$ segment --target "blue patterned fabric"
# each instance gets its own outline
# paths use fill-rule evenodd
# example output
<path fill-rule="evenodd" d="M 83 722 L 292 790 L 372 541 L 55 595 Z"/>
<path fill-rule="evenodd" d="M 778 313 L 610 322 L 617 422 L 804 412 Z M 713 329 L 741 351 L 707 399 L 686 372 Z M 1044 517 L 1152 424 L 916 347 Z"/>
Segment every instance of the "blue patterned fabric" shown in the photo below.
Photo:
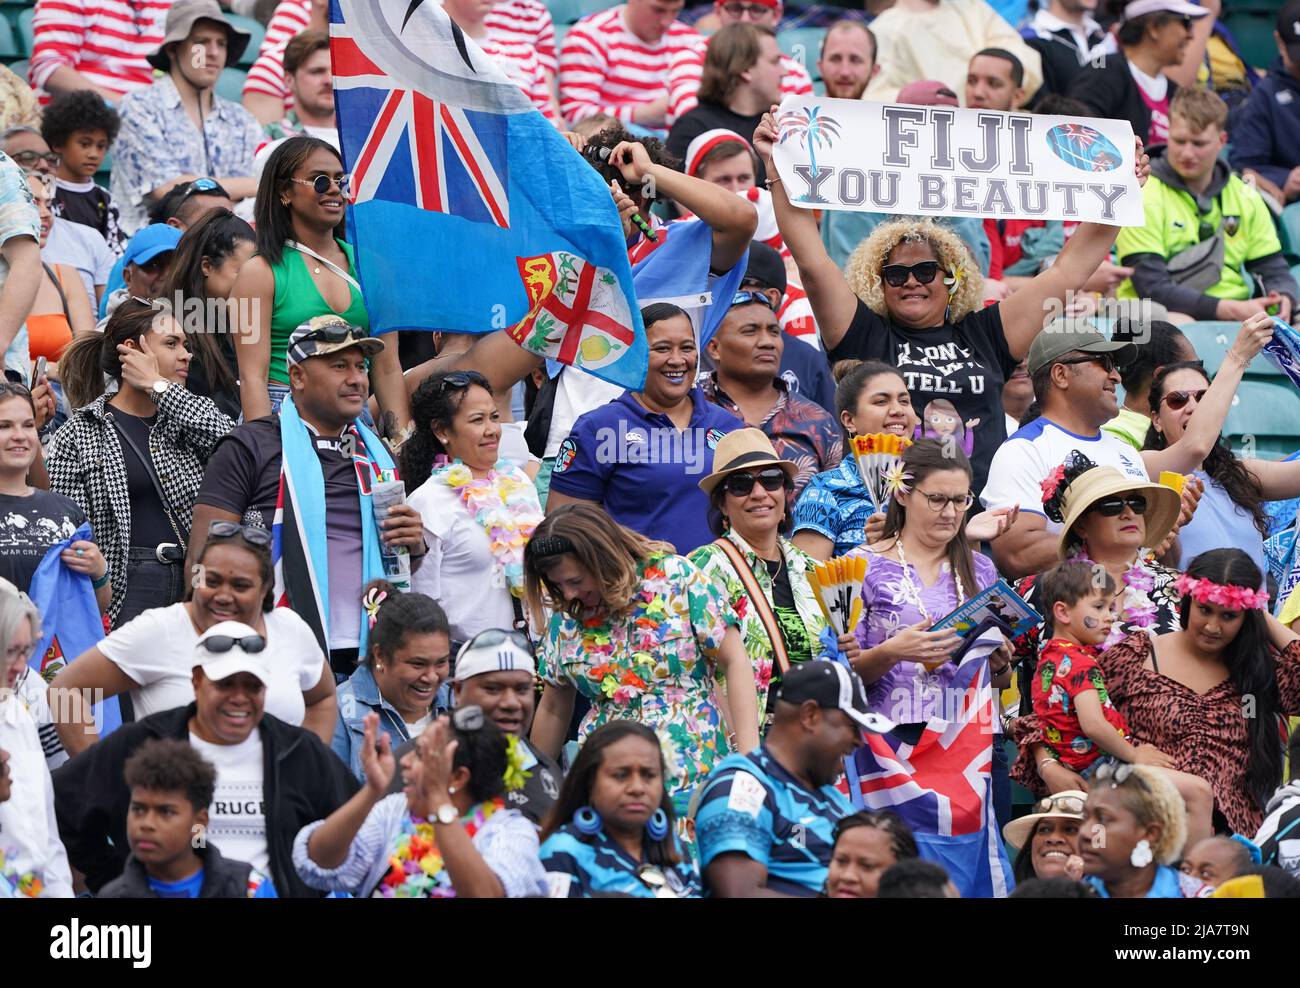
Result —
<path fill-rule="evenodd" d="M 591 837 L 586 837 L 570 824 L 560 828 L 545 841 L 540 852 L 543 867 L 546 871 L 552 898 L 587 898 L 605 894 L 624 895 L 639 898 L 655 898 L 655 890 L 636 876 L 639 863 L 602 831 Z M 681 898 L 699 898 L 701 894 L 700 882 L 693 865 L 688 858 L 674 867 L 662 870 L 670 888 Z"/>
<path fill-rule="evenodd" d="M 876 509 L 851 453 L 846 453 L 838 467 L 814 475 L 800 496 L 793 512 L 793 532 L 812 531 L 834 542 L 833 556 L 843 555 L 865 543 L 865 524 Z"/>

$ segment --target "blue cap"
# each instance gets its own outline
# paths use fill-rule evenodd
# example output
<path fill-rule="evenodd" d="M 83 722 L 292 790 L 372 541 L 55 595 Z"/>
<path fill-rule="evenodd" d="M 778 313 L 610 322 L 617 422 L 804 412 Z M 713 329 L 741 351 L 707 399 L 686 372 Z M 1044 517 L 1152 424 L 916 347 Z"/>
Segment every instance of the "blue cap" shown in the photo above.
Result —
<path fill-rule="evenodd" d="M 146 264 L 160 254 L 175 250 L 181 237 L 181 231 L 172 226 L 164 224 L 153 224 L 143 228 L 131 239 L 123 256 L 124 265 L 133 263 L 139 265 Z"/>

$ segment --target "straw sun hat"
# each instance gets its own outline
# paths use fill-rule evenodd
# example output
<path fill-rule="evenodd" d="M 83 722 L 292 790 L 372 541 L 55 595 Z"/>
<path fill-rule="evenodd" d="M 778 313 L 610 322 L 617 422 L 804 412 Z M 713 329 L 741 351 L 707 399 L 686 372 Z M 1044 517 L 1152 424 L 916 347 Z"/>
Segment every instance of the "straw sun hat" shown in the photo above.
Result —
<path fill-rule="evenodd" d="M 1065 493 L 1062 506 L 1063 523 L 1059 534 L 1058 556 L 1066 558 L 1071 530 L 1093 504 L 1108 497 L 1129 492 L 1143 493 L 1146 497 L 1145 528 L 1144 546 L 1153 547 L 1160 544 L 1172 530 L 1179 516 L 1181 500 L 1179 494 L 1172 488 L 1161 484 L 1138 480 L 1110 466 L 1098 466 L 1084 472 L 1074 479 Z"/>

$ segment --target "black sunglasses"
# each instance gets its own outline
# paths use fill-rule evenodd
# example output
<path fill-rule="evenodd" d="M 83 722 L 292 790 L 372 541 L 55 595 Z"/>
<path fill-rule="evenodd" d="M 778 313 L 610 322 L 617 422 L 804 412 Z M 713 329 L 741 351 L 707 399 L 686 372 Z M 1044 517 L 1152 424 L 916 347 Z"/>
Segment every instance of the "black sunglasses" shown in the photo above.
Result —
<path fill-rule="evenodd" d="M 1127 505 L 1136 515 L 1144 515 L 1149 504 L 1144 494 L 1130 494 L 1126 496 L 1115 496 L 1102 499 L 1093 503 L 1089 509 L 1107 517 L 1118 517 Z"/>
<path fill-rule="evenodd" d="M 447 374 L 439 383 L 439 392 L 451 389 L 461 390 L 473 385 L 487 387 L 487 379 L 477 371 L 455 371 Z"/>
<path fill-rule="evenodd" d="M 910 277 L 915 278 L 918 283 L 925 285 L 932 283 L 938 273 L 940 266 L 937 261 L 927 261 L 912 265 L 893 264 L 882 267 L 881 275 L 885 282 L 892 287 L 896 288 L 904 286 Z"/>
<path fill-rule="evenodd" d="M 735 293 L 733 296 L 730 307 L 734 307 L 749 304 L 762 304 L 775 312 L 775 307 L 772 301 L 765 293 L 759 291 L 743 290 Z"/>
<path fill-rule="evenodd" d="M 1061 360 L 1056 362 L 1066 365 L 1078 365 L 1090 363 L 1098 363 L 1108 375 L 1118 368 L 1112 355 L 1108 353 L 1101 354 L 1087 354 L 1067 360 Z"/>
<path fill-rule="evenodd" d="M 481 730 L 485 723 L 485 717 L 482 708 L 476 705 L 468 705 L 463 707 L 459 707 L 452 711 L 451 720 L 454 727 L 459 730 L 467 732 Z"/>
<path fill-rule="evenodd" d="M 745 471 L 730 474 L 723 480 L 723 486 L 726 493 L 736 497 L 746 497 L 751 493 L 756 482 L 761 484 L 765 491 L 775 492 L 791 485 L 784 470 L 775 467 L 759 470 L 757 474 Z"/>
<path fill-rule="evenodd" d="M 1193 399 L 1199 403 L 1204 397 L 1208 389 L 1199 389 L 1195 390 L 1182 390 L 1172 391 L 1162 396 L 1161 402 L 1167 404 L 1171 410 L 1180 410 L 1187 405 L 1189 401 Z"/>
<path fill-rule="evenodd" d="M 228 652 L 237 645 L 246 653 L 253 654 L 262 652 L 266 646 L 266 641 L 263 636 L 255 635 L 240 637 L 225 635 L 215 635 L 203 639 L 200 643 L 207 651 L 219 654 Z"/>
<path fill-rule="evenodd" d="M 350 338 L 366 338 L 367 334 L 344 321 L 340 320 L 316 327 L 300 337 L 299 342 L 310 340 L 319 340 L 331 344 L 344 342 Z"/>
<path fill-rule="evenodd" d="M 208 534 L 210 539 L 215 538 L 219 539 L 232 538 L 241 536 L 247 542 L 258 547 L 269 547 L 272 543 L 272 534 L 261 526 L 243 525 L 231 521 L 217 520 L 210 523 Z"/>

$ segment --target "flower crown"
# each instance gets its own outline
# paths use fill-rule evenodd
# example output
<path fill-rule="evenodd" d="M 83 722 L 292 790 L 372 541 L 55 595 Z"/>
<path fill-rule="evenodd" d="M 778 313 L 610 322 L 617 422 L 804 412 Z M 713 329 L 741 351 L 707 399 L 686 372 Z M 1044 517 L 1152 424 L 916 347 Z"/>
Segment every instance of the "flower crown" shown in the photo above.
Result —
<path fill-rule="evenodd" d="M 1192 577 L 1183 573 L 1175 581 L 1174 585 L 1180 594 L 1191 597 L 1198 602 L 1211 604 L 1235 610 L 1267 609 L 1269 597 L 1266 589 L 1255 590 L 1250 588 L 1231 584 L 1217 584 L 1208 579 Z"/>
<path fill-rule="evenodd" d="M 1051 472 L 1040 484 L 1043 497 L 1044 512 L 1049 519 L 1057 523 L 1064 523 L 1064 499 L 1073 481 L 1089 470 L 1094 469 L 1097 465 L 1085 455 L 1076 450 L 1071 452 L 1065 461 Z"/>

